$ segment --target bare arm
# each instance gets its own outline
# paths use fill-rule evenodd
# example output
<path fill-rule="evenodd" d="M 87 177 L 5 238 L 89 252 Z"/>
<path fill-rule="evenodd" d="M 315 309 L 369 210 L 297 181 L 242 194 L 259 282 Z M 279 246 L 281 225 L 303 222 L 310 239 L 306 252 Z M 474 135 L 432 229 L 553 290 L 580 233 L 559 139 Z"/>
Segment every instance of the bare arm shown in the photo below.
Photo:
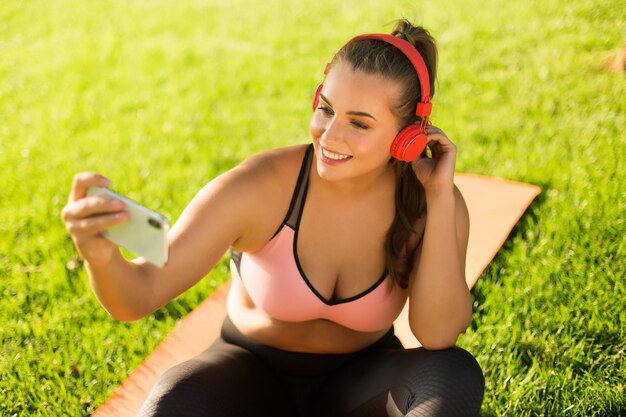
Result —
<path fill-rule="evenodd" d="M 413 333 L 423 346 L 428 349 L 443 349 L 454 345 L 460 333 L 466 329 L 471 319 L 471 296 L 465 280 L 465 261 L 469 231 L 469 216 L 463 197 L 453 183 L 456 148 L 438 128 L 430 127 L 429 132 L 430 146 L 433 152 L 433 158 L 414 163 L 416 173 L 426 188 L 427 217 L 422 243 L 416 255 L 410 283 L 409 322 Z"/>
<path fill-rule="evenodd" d="M 269 199 L 259 198 L 265 191 L 270 173 L 256 157 L 211 181 L 190 202 L 168 235 L 169 249 L 169 263 L 163 268 L 157 268 L 141 258 L 131 261 L 125 260 L 115 245 L 98 234 L 113 225 L 127 221 L 127 214 L 123 211 L 123 204 L 112 205 L 110 200 L 98 197 L 86 197 L 86 189 L 92 185 L 107 185 L 108 181 L 96 173 L 82 173 L 75 177 L 69 201 L 63 210 L 62 216 L 79 252 L 85 260 L 92 290 L 105 309 L 115 318 L 126 321 L 136 320 L 153 312 L 192 286 L 205 276 L 223 256 L 228 247 L 251 231 L 254 226 L 259 205 Z"/>

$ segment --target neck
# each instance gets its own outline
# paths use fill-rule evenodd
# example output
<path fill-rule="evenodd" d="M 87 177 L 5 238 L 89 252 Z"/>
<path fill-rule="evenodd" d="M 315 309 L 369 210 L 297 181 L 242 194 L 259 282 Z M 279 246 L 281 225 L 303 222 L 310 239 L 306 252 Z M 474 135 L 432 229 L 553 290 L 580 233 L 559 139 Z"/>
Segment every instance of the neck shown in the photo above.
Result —
<path fill-rule="evenodd" d="M 389 189 L 395 191 L 395 174 L 392 164 L 386 164 L 379 169 L 359 176 L 343 180 L 333 181 L 320 177 L 315 162 L 311 168 L 310 176 L 321 190 L 322 188 L 325 192 L 331 194 L 337 199 L 350 199 L 377 196 L 383 193 L 387 193 Z"/>

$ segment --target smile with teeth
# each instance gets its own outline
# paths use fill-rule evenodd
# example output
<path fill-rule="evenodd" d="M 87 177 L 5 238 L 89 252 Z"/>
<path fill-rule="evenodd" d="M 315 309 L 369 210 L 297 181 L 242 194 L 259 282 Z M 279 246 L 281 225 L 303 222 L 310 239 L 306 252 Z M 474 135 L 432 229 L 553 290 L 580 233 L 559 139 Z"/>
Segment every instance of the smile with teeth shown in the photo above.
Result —
<path fill-rule="evenodd" d="M 334 153 L 322 147 L 321 149 L 322 151 L 322 155 L 327 158 L 330 159 L 339 161 L 341 160 L 345 160 L 349 158 L 351 158 L 351 156 Z"/>

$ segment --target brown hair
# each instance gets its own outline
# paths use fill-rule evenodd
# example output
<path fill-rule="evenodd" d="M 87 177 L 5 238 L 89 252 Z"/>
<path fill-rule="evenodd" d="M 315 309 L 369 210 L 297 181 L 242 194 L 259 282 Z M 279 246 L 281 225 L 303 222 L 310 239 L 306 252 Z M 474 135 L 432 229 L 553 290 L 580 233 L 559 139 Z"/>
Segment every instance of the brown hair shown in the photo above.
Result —
<path fill-rule="evenodd" d="M 419 122 L 419 118 L 414 113 L 421 95 L 421 88 L 414 68 L 408 59 L 399 49 L 384 41 L 372 39 L 365 39 L 349 43 L 340 49 L 331 62 L 331 67 L 339 63 L 348 63 L 353 70 L 382 76 L 400 83 L 403 93 L 392 110 L 398 117 L 400 121 L 399 129 L 412 123 Z M 407 243 L 417 219 L 426 212 L 425 190 L 413 172 L 411 163 L 392 159 L 389 163 L 394 167 L 396 179 L 395 204 L 396 210 L 394 220 L 388 232 L 385 245 L 386 267 L 394 282 L 404 288 L 408 288 L 408 275 L 411 270 L 414 254 L 408 252 Z M 426 29 L 412 24 L 405 19 L 400 19 L 391 34 L 406 40 L 413 44 L 426 63 L 430 80 L 430 96 L 434 96 L 437 60 L 437 51 L 435 41 Z"/>

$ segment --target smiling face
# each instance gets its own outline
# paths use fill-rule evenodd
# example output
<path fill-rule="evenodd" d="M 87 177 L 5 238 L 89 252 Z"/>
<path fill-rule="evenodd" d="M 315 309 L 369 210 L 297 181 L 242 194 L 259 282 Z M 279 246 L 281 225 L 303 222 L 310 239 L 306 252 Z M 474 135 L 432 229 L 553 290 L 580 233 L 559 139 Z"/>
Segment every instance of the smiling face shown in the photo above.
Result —
<path fill-rule="evenodd" d="M 394 102 L 400 94 L 400 87 L 398 83 L 379 76 L 352 70 L 348 64 L 339 63 L 331 68 L 324 83 L 319 102 L 310 123 L 310 129 L 315 149 L 317 170 L 320 177 L 331 181 L 350 180 L 373 175 L 378 175 L 389 168 L 390 146 L 399 129 L 399 119 L 391 110 Z"/>

